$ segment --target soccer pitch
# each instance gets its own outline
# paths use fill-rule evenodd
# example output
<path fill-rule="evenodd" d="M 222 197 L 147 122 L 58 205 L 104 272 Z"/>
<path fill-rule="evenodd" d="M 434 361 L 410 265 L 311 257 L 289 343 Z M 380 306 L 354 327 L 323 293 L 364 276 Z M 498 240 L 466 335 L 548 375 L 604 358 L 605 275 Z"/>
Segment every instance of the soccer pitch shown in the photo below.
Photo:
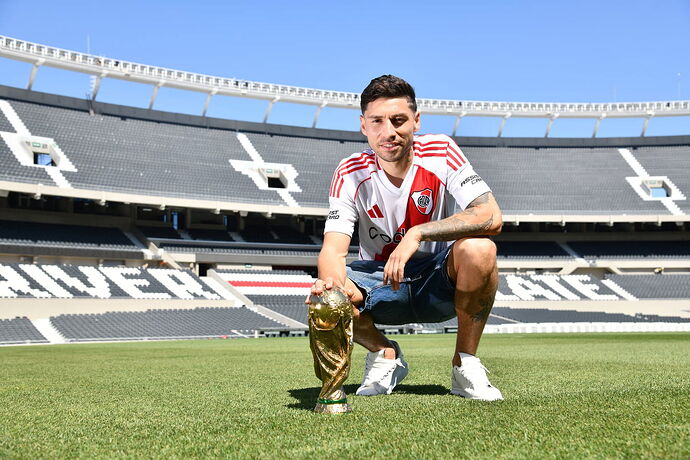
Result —
<path fill-rule="evenodd" d="M 215 457 L 232 458 L 607 458 L 690 458 L 690 335 L 682 333 L 617 334 L 487 335 L 482 340 L 479 355 L 492 372 L 489 379 L 503 391 L 506 401 L 491 403 L 465 400 L 449 394 L 451 356 L 455 335 L 397 336 L 411 367 L 409 376 L 391 396 L 352 397 L 363 372 L 364 350 L 356 346 L 347 390 L 355 412 L 334 416 L 311 413 L 320 385 L 314 376 L 307 338 L 191 341 L 15 347 L 0 348 L 0 409 L 0 458 L 110 458 L 114 457 L 161 458 Z"/>

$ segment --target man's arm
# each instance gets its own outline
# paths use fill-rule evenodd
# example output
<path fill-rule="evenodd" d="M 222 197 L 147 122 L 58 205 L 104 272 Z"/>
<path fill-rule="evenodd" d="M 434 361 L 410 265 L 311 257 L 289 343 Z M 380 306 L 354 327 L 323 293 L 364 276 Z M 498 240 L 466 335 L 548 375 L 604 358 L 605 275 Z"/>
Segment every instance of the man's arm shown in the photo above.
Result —
<path fill-rule="evenodd" d="M 351 241 L 351 237 L 345 234 L 337 232 L 327 232 L 324 236 L 324 240 L 322 248 L 318 257 L 318 277 L 311 289 L 311 293 L 315 295 L 321 295 L 324 289 L 329 289 L 335 286 L 345 289 L 346 273 L 346 259 Z M 351 296 L 353 293 L 347 293 Z"/>
<path fill-rule="evenodd" d="M 425 223 L 411 228 L 406 232 L 405 236 L 391 254 L 384 268 L 384 284 L 390 282 L 393 289 L 399 289 L 400 283 L 404 277 L 404 268 L 406 263 L 418 249 L 421 241 L 452 241 L 471 236 L 488 236 L 500 233 L 502 226 L 502 215 L 499 207 L 491 192 L 487 192 L 474 199 L 465 210 L 442 220 Z"/>

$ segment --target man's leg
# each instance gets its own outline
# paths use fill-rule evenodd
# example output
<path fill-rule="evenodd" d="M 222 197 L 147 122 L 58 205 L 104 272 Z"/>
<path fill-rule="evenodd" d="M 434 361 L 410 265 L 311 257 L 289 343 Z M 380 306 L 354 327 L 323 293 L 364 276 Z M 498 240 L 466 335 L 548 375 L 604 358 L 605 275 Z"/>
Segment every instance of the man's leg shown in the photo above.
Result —
<path fill-rule="evenodd" d="M 396 353 L 392 343 L 376 328 L 371 314 L 367 312 L 361 313 L 357 307 L 361 306 L 364 300 L 363 295 L 359 288 L 349 279 L 346 280 L 346 289 L 355 293 L 351 299 L 354 306 L 353 313 L 354 318 L 353 329 L 353 341 L 361 345 L 371 352 L 378 352 L 384 349 L 384 358 L 389 359 L 396 359 Z"/>
<path fill-rule="evenodd" d="M 475 355 L 478 347 L 483 330 L 492 308 L 498 285 L 498 271 L 496 261 L 496 245 L 489 238 L 466 238 L 455 242 L 448 256 L 446 266 L 451 280 L 455 282 L 455 307 L 458 319 L 458 327 L 455 351 L 452 362 L 453 366 L 461 366 L 460 352 Z"/>

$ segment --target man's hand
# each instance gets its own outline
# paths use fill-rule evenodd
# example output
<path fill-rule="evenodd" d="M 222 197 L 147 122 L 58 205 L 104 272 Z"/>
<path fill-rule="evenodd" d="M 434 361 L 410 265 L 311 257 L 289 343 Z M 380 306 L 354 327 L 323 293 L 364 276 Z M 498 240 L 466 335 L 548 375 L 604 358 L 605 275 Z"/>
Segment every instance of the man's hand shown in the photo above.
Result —
<path fill-rule="evenodd" d="M 385 285 L 390 282 L 392 289 L 397 291 L 400 287 L 400 284 L 404 278 L 404 269 L 407 262 L 416 252 L 419 248 L 421 240 L 421 233 L 414 227 L 408 231 L 392 253 L 384 267 L 384 273 L 383 284 Z"/>
<path fill-rule="evenodd" d="M 310 304 L 310 298 L 312 294 L 318 296 L 322 294 L 325 290 L 329 290 L 336 286 L 343 290 L 351 300 L 354 295 L 353 291 L 338 283 L 332 277 L 328 277 L 324 280 L 318 279 L 317 278 L 311 288 L 311 292 L 305 300 L 305 304 Z"/>

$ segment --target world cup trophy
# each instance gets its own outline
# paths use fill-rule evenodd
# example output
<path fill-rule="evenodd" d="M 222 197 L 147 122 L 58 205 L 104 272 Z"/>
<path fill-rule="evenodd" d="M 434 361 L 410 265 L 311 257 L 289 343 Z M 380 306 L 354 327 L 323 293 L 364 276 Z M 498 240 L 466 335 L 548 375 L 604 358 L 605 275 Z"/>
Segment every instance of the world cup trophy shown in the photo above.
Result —
<path fill-rule="evenodd" d="M 348 295 L 336 286 L 331 289 L 325 290 L 319 296 L 311 295 L 308 315 L 310 346 L 313 355 L 315 375 L 322 381 L 322 386 L 314 412 L 336 414 L 351 412 L 351 407 L 347 402 L 347 397 L 343 389 L 343 384 L 348 376 L 351 364 L 351 356 L 353 340 L 353 307 Z"/>

